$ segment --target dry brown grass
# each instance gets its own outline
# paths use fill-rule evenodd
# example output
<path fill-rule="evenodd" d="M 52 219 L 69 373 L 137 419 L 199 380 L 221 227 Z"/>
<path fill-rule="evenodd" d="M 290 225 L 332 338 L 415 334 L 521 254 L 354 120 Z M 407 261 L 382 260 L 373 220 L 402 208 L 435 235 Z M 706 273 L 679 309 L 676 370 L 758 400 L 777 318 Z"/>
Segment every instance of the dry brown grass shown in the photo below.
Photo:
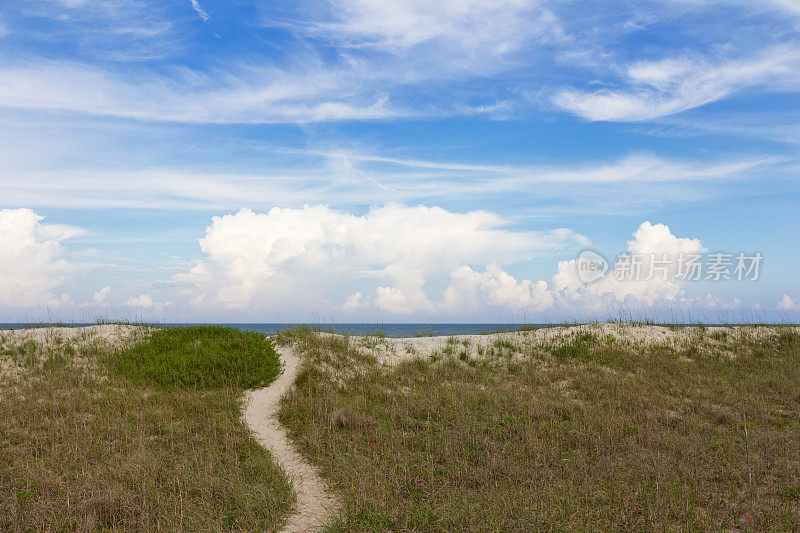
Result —
<path fill-rule="evenodd" d="M 306 355 L 296 390 L 284 400 L 280 416 L 305 454 L 318 465 L 345 501 L 345 511 L 328 527 L 335 531 L 364 531 L 705 530 L 798 530 L 800 523 L 800 337 L 795 329 L 778 328 L 759 335 L 730 334 L 709 336 L 697 328 L 690 342 L 679 345 L 629 343 L 579 331 L 553 342 L 495 346 L 478 358 L 462 357 L 456 341 L 449 352 L 387 368 L 354 348 L 361 343 L 302 330 L 283 335 L 282 342 L 295 342 Z M 371 420 L 369 424 L 331 424 L 331 416 L 345 411 L 355 420 Z"/>
<path fill-rule="evenodd" d="M 7 371 L 0 378 L 0 531 L 95 530 L 102 528 L 139 531 L 211 530 L 240 531 L 273 530 L 285 519 L 292 502 L 291 486 L 266 452 L 254 443 L 240 421 L 240 390 L 229 386 L 211 390 L 159 390 L 105 374 L 101 360 L 111 347 L 95 338 L 20 343 L 7 339 L 0 341 L 0 357 Z"/>

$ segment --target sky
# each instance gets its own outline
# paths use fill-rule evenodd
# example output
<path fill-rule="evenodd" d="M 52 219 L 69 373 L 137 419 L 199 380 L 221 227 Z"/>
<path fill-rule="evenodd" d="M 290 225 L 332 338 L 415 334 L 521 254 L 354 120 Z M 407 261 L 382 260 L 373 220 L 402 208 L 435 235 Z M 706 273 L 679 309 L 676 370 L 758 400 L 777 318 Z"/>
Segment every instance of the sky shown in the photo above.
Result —
<path fill-rule="evenodd" d="M 0 322 L 130 320 L 169 322 L 558 322 L 622 318 L 685 322 L 800 321 L 800 307 L 800 3 L 793 0 L 548 1 L 544 0 L 302 0 L 297 2 L 88 0 L 5 0 L 0 6 Z M 586 257 L 596 258 L 603 272 L 595 279 L 586 279 Z"/>

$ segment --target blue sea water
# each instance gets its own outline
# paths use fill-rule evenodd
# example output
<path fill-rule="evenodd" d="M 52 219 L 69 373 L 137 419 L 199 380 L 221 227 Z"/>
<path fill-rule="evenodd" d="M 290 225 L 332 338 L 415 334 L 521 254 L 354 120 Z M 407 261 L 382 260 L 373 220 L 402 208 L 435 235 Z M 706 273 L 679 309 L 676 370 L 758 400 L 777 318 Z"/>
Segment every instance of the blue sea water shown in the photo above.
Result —
<path fill-rule="evenodd" d="M 233 327 L 243 330 L 271 334 L 302 325 L 312 326 L 321 330 L 354 335 L 373 335 L 380 334 L 390 337 L 441 336 L 464 334 L 481 334 L 517 330 L 521 328 L 546 326 L 543 324 L 516 324 L 502 323 L 488 324 L 466 323 L 462 324 L 448 323 L 347 323 L 310 323 L 306 324 L 294 323 L 226 323 L 224 324 L 213 324 Z M 40 323 L 32 324 L 10 323 L 0 323 L 0 329 L 22 329 L 27 327 L 70 326 L 80 327 L 94 325 L 90 323 L 58 324 Z M 156 324 L 162 327 L 193 325 L 198 324 L 179 324 Z"/>
<path fill-rule="evenodd" d="M 301 325 L 308 325 L 324 331 L 332 331 L 337 333 L 355 335 L 374 335 L 379 334 L 391 337 L 439 336 L 466 334 L 481 334 L 515 330 L 525 327 L 539 327 L 544 325 L 500 324 L 483 324 L 467 323 L 463 324 L 443 323 L 393 323 L 377 324 L 363 323 L 339 324 L 328 323 L 324 324 L 228 324 L 243 330 L 254 331 L 270 334 Z"/>

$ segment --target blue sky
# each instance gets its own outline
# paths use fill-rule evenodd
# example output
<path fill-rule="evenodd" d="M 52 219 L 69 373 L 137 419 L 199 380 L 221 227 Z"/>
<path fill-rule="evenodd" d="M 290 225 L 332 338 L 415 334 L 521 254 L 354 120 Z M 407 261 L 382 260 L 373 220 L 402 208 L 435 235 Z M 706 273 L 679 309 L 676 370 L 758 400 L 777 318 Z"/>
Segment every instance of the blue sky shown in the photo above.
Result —
<path fill-rule="evenodd" d="M 636 316 L 706 320 L 799 320 L 798 184 L 800 128 L 800 6 L 787 0 L 761 2 L 682 0 L 661 2 L 342 0 L 279 2 L 8 0 L 0 6 L 0 316 L 0 321 L 113 318 L 173 321 L 536 321 L 602 318 L 623 309 Z M 618 254 L 746 253 L 764 256 L 758 281 L 609 280 L 586 284 L 575 278 L 576 256 L 587 247 L 604 255 L 613 267 Z"/>

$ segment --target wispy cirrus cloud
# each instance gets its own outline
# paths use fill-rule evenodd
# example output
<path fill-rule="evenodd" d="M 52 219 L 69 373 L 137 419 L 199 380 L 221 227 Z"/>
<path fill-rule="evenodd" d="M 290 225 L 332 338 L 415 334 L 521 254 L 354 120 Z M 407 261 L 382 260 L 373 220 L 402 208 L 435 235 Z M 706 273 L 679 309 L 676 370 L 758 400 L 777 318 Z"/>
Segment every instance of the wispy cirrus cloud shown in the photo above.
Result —
<path fill-rule="evenodd" d="M 301 29 L 330 39 L 348 49 L 373 49 L 399 56 L 413 54 L 418 64 L 435 63 L 448 70 L 459 69 L 482 71 L 498 69 L 504 60 L 529 46 L 566 41 L 566 36 L 558 18 L 544 0 L 502 0 L 491 2 L 468 0 L 429 2 L 421 0 L 329 0 L 331 18 L 298 25 Z"/>
<path fill-rule="evenodd" d="M 290 72 L 271 67 L 243 68 L 236 74 L 221 72 L 217 75 L 180 68 L 164 73 L 147 69 L 138 70 L 133 76 L 75 62 L 38 60 L 0 64 L 0 107 L 46 111 L 61 111 L 160 122 L 219 123 L 296 123 L 360 119 L 365 120 L 413 115 L 413 112 L 396 108 L 374 84 L 375 76 L 357 69 L 346 70 L 329 69 L 313 61 Z M 352 92 L 361 83 L 358 95 Z"/>
<path fill-rule="evenodd" d="M 795 0 L 765 0 L 761 2 L 755 3 L 745 0 L 671 0 L 669 3 L 676 6 L 700 8 L 738 7 L 750 10 L 765 11 L 780 11 L 792 14 L 800 14 L 800 4 Z"/>
<path fill-rule="evenodd" d="M 184 32 L 180 20 L 175 17 L 170 3 L 154 3 L 143 0 L 119 0 L 112 2 L 93 2 L 85 0 L 33 0 L 24 3 L 24 9 L 11 7 L 5 12 L 15 29 L 14 36 L 18 50 L 34 49 L 58 43 L 67 44 L 57 53 L 44 55 L 51 58 L 68 56 L 90 62 L 117 63 L 142 63 L 173 58 L 184 52 L 183 43 Z"/>
<path fill-rule="evenodd" d="M 429 91 L 431 87 L 445 87 L 451 82 L 460 83 L 475 76 L 506 70 L 497 60 L 517 53 L 530 42 L 554 40 L 560 32 L 558 21 L 538 0 L 507 0 L 490 6 L 478 1 L 431 3 L 410 0 L 376 3 L 345 0 L 332 2 L 329 17 L 314 16 L 292 21 L 290 28 L 298 36 L 290 54 L 268 54 L 253 48 L 221 63 L 217 57 L 199 67 L 196 58 L 179 59 L 187 31 L 168 8 L 147 11 L 138 0 L 126 0 L 112 5 L 98 4 L 35 4 L 40 15 L 64 20 L 48 36 L 31 37 L 35 41 L 59 39 L 82 44 L 70 59 L 52 60 L 30 54 L 23 58 L 0 55 L 0 107 L 104 116 L 156 122 L 222 123 L 306 123 L 346 120 L 384 120 L 398 118 L 465 115 L 508 116 L 514 104 L 502 98 L 474 98 L 481 92 L 461 87 L 459 97 L 447 102 Z M 190 0 L 194 10 L 206 23 L 210 17 L 197 0 Z M 134 70 L 125 63 L 140 63 Z M 87 31 L 97 25 L 103 31 Z"/>
<path fill-rule="evenodd" d="M 633 63 L 625 69 L 623 80 L 629 86 L 618 89 L 602 89 L 591 91 L 569 89 L 558 92 L 552 100 L 555 105 L 589 120 L 596 121 L 636 121 L 653 119 L 678 113 L 720 100 L 748 88 L 769 86 L 770 91 L 800 88 L 800 48 L 793 45 L 784 45 L 765 50 L 751 57 L 715 61 L 699 57 L 685 57 L 669 58 L 657 61 L 644 61 Z"/>
<path fill-rule="evenodd" d="M 381 120 L 479 115 L 504 119 L 541 109 L 542 101 L 524 95 L 551 95 L 550 104 L 592 121 L 642 121 L 678 113 L 752 89 L 769 92 L 797 88 L 800 51 L 790 42 L 763 41 L 761 52 L 741 53 L 754 47 L 751 42 L 709 48 L 723 51 L 709 57 L 708 46 L 694 47 L 689 42 L 680 55 L 665 49 L 662 59 L 639 60 L 614 48 L 614 43 L 640 24 L 651 25 L 675 16 L 665 7 L 650 6 L 647 18 L 638 10 L 620 10 L 590 18 L 596 25 L 586 28 L 563 5 L 543 0 L 505 0 L 489 3 L 472 0 L 447 2 L 332 0 L 317 4 L 328 8 L 310 12 L 300 8 L 281 24 L 291 32 L 290 53 L 269 54 L 250 49 L 222 62 L 214 54 L 202 63 L 179 54 L 187 32 L 173 11 L 163 7 L 152 9 L 136 0 L 110 4 L 65 4 L 58 10 L 42 8 L 51 2 L 34 4 L 40 12 L 64 19 L 51 33 L 36 38 L 83 43 L 73 59 L 53 61 L 34 55 L 20 59 L 0 58 L 0 105 L 12 108 L 111 116 L 138 120 L 198 123 L 306 123 L 347 120 Z M 580 80 L 611 79 L 617 83 L 598 89 L 565 88 L 557 89 L 578 72 Z M 205 22 L 209 15 L 196 0 L 190 5 Z M 680 3 L 702 10 L 713 9 L 711 3 Z M 142 63 L 134 72 L 123 63 Z M 103 31 L 87 31 L 99 25 Z"/>
<path fill-rule="evenodd" d="M 190 0 L 192 7 L 198 15 L 204 22 L 208 22 L 209 18 L 210 18 L 208 14 L 201 6 L 197 0 Z"/>
<path fill-rule="evenodd" d="M 116 170 L 108 169 L 0 170 L 0 193 L 7 205 L 89 208 L 108 207 L 139 208 L 228 209 L 243 206 L 298 205 L 323 202 L 335 205 L 368 204 L 376 198 L 397 202 L 452 201 L 455 197 L 463 205 L 480 205 L 488 199 L 512 196 L 518 201 L 537 202 L 536 213 L 544 208 L 540 200 L 558 200 L 560 209 L 590 211 L 596 210 L 624 212 L 636 207 L 664 205 L 675 202 L 698 201 L 725 189 L 731 182 L 749 180 L 768 175 L 773 179 L 793 171 L 793 166 L 782 159 L 771 157 L 745 157 L 732 161 L 693 162 L 667 159 L 650 154 L 633 154 L 613 161 L 551 166 L 484 165 L 405 159 L 336 151 L 299 152 L 292 165 L 259 173 L 208 172 L 199 169 L 174 167 Z M 20 167 L 19 154 L 10 155 Z"/>
<path fill-rule="evenodd" d="M 608 164 L 591 163 L 580 166 L 531 166 L 468 164 L 385 157 L 377 155 L 330 151 L 331 152 L 305 152 L 325 156 L 330 158 L 388 164 L 404 167 L 461 173 L 465 172 L 492 175 L 492 184 L 502 187 L 504 175 L 513 180 L 523 180 L 528 182 L 579 183 L 646 182 L 729 179 L 762 166 L 780 164 L 782 159 L 770 156 L 713 162 L 685 162 L 669 160 L 652 154 L 645 153 L 628 155 Z"/>

